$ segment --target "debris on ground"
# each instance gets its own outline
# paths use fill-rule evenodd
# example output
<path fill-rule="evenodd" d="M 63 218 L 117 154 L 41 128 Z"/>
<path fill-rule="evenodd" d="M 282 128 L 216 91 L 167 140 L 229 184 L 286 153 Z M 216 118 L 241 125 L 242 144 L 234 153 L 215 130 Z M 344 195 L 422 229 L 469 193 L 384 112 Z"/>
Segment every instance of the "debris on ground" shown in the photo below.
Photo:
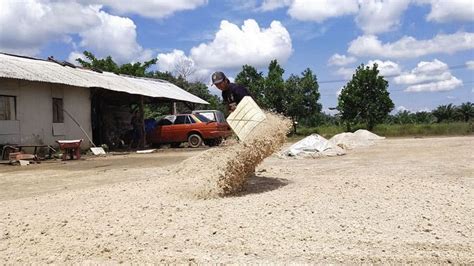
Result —
<path fill-rule="evenodd" d="M 95 155 L 106 155 L 106 153 L 103 147 L 91 147 L 90 149 L 94 156 Z"/>
<path fill-rule="evenodd" d="M 313 134 L 297 142 L 281 153 L 283 156 L 298 157 L 306 157 L 313 158 L 327 156 L 338 156 L 343 155 L 346 153 L 344 149 L 330 142 L 323 137 L 317 134 Z"/>
<path fill-rule="evenodd" d="M 136 153 L 139 154 L 147 154 L 152 153 L 156 151 L 156 149 L 148 149 L 144 150 L 137 150 Z"/>

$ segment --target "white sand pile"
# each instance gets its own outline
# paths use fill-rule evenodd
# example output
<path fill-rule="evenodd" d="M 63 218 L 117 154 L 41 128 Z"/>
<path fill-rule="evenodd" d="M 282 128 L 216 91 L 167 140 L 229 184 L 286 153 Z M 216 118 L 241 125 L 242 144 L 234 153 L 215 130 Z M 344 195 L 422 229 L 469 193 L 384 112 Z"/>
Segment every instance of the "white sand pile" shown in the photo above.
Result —
<path fill-rule="evenodd" d="M 281 153 L 284 157 L 307 158 L 314 158 L 328 156 L 334 156 L 343 155 L 346 153 L 343 149 L 338 146 L 333 144 L 323 137 L 317 134 L 313 134 L 297 142 Z"/>
<path fill-rule="evenodd" d="M 279 115 L 271 113 L 266 113 L 267 119 L 253 130 L 244 143 L 236 143 L 235 145 L 210 149 L 202 153 L 197 156 L 186 160 L 177 166 L 176 172 L 182 181 L 180 184 L 176 184 L 175 189 L 188 195 L 191 194 L 199 198 L 210 198 L 227 195 L 237 192 L 242 190 L 246 182 L 248 177 L 254 174 L 255 168 L 258 165 L 266 158 L 278 150 L 284 143 L 291 126 L 290 120 Z"/>
<path fill-rule="evenodd" d="M 367 130 L 363 129 L 360 129 L 356 131 L 353 133 L 363 139 L 370 140 L 378 140 L 385 139 L 385 137 L 378 136 L 378 135 L 371 132 Z"/>
<path fill-rule="evenodd" d="M 384 137 L 381 137 L 369 131 L 365 130 L 359 130 L 354 133 L 348 132 L 341 133 L 334 136 L 329 140 L 329 142 L 342 148 L 346 150 L 374 145 L 376 140 L 384 139 Z"/>

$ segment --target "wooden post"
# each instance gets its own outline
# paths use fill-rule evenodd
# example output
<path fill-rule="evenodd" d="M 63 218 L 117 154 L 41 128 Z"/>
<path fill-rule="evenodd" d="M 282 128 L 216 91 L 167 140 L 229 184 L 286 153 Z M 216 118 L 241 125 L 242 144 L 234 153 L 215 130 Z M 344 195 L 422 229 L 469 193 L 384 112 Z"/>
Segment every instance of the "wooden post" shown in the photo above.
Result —
<path fill-rule="evenodd" d="M 146 135 L 145 131 L 144 114 L 144 97 L 142 94 L 140 97 L 139 106 L 140 124 L 141 122 L 140 131 L 141 131 L 140 138 L 139 146 L 140 148 L 144 148 L 146 145 Z"/>
<path fill-rule="evenodd" d="M 175 115 L 177 114 L 177 106 L 176 102 L 173 102 L 172 105 L 172 114 Z"/>

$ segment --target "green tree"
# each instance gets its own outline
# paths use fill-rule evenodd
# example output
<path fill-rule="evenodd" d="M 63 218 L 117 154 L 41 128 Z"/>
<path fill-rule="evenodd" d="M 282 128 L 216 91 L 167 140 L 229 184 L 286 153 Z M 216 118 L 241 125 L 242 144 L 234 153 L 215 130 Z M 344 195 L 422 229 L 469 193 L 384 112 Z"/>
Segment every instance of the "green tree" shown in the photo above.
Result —
<path fill-rule="evenodd" d="M 457 112 L 456 108 L 453 104 L 450 104 L 446 105 L 442 105 L 438 106 L 435 110 L 432 111 L 432 114 L 436 117 L 437 123 L 455 121 L 456 117 L 459 113 Z"/>
<path fill-rule="evenodd" d="M 241 70 L 237 75 L 235 81 L 236 83 L 248 88 L 252 97 L 259 106 L 266 109 L 265 95 L 264 91 L 265 81 L 262 72 L 258 72 L 253 66 L 244 65 Z"/>
<path fill-rule="evenodd" d="M 356 69 L 356 73 L 353 75 L 352 80 L 347 83 L 342 90 L 338 98 L 338 109 L 341 114 L 342 119 L 350 130 L 351 124 L 358 123 L 365 123 L 368 130 L 372 130 L 375 125 L 383 121 L 394 107 L 393 103 L 389 96 L 388 87 L 388 82 L 381 76 L 379 76 L 379 72 L 377 64 L 374 64 L 371 69 L 369 66 L 365 67 L 363 63 Z"/>
<path fill-rule="evenodd" d="M 318 102 L 320 98 L 319 88 L 319 84 L 318 84 L 316 75 L 308 68 L 302 72 L 302 77 L 300 80 L 300 86 L 302 87 L 303 99 L 303 110 L 301 116 L 307 124 L 315 125 L 320 118 L 321 111 L 323 106 Z"/>
<path fill-rule="evenodd" d="M 143 77 L 147 75 L 146 70 L 157 62 L 157 58 L 141 63 L 142 62 L 130 63 L 124 64 L 119 66 L 112 58 L 111 56 L 108 56 L 104 59 L 97 59 L 94 54 L 85 50 L 83 53 L 88 60 L 88 61 L 78 58 L 76 60 L 81 66 L 92 69 L 97 70 L 111 72 L 118 74 L 122 74 L 134 76 L 139 77 Z"/>
<path fill-rule="evenodd" d="M 301 73 L 302 77 L 297 76 L 292 74 L 287 80 L 285 84 L 285 95 L 286 109 L 285 114 L 293 119 L 294 131 L 296 134 L 296 123 L 304 122 L 306 125 L 317 120 L 321 120 L 320 114 L 322 106 L 318 102 L 320 97 L 319 88 L 316 77 L 310 69 L 308 68 Z"/>
<path fill-rule="evenodd" d="M 436 119 L 431 113 L 432 112 L 421 111 L 414 113 L 414 117 L 415 123 L 420 124 L 424 124 L 422 123 L 429 124 L 433 123 L 437 120 Z"/>
<path fill-rule="evenodd" d="M 461 104 L 461 105 L 457 107 L 457 111 L 459 114 L 462 120 L 462 121 L 467 122 L 473 119 L 474 117 L 474 103 L 468 102 L 464 103 Z"/>
<path fill-rule="evenodd" d="M 289 116 L 293 123 L 294 133 L 296 133 L 296 129 L 297 123 L 300 117 L 304 116 L 305 109 L 304 104 L 305 100 L 304 97 L 303 88 L 301 85 L 301 79 L 297 76 L 292 74 L 287 80 L 285 84 L 286 88 L 286 97 L 285 101 L 287 102 L 286 111 L 285 115 Z"/>
<path fill-rule="evenodd" d="M 265 81 L 265 100 L 266 104 L 265 104 L 268 108 L 273 110 L 279 113 L 285 113 L 286 108 L 285 95 L 286 94 L 285 89 L 285 82 L 283 78 L 284 71 L 278 63 L 277 60 L 272 60 L 269 65 L 267 78 L 266 76 Z"/>
<path fill-rule="evenodd" d="M 399 112 L 393 116 L 393 123 L 398 124 L 413 124 L 415 121 L 413 116 L 411 112 L 407 110 L 399 111 Z"/>

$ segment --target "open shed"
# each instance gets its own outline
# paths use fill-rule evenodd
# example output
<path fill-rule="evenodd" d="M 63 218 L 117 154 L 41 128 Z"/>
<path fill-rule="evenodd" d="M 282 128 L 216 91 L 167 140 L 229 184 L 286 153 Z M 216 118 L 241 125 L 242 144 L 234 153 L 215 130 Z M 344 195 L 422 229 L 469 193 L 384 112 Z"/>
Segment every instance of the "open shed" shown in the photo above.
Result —
<path fill-rule="evenodd" d="M 79 139 L 84 139 L 82 147 L 87 148 L 92 144 L 87 138 L 91 138 L 96 145 L 112 142 L 117 131 L 130 129 L 129 121 L 132 115 L 126 107 L 132 104 L 142 107 L 144 103 L 157 102 L 165 103 L 180 102 L 185 102 L 197 104 L 208 104 L 206 101 L 190 93 L 167 81 L 155 79 L 139 78 L 81 68 L 68 63 L 0 53 L 0 145 L 10 144 L 29 145 L 56 145 L 56 140 Z M 143 121 L 143 111 L 140 117 Z"/>

